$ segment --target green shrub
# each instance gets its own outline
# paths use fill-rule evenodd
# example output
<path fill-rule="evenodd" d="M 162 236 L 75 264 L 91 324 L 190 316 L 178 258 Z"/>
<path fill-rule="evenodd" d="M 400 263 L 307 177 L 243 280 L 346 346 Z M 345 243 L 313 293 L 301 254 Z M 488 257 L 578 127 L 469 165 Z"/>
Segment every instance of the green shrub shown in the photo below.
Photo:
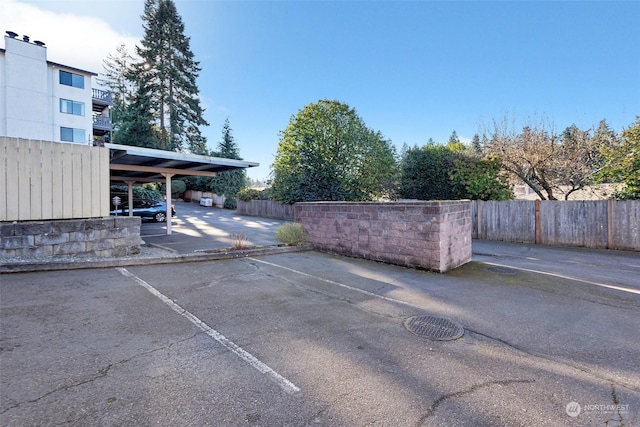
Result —
<path fill-rule="evenodd" d="M 259 199 L 262 200 L 272 200 L 272 187 L 268 187 L 260 191 L 259 195 Z"/>
<path fill-rule="evenodd" d="M 172 180 L 171 183 L 171 188 L 172 194 L 181 194 L 185 192 L 187 188 L 186 184 L 184 181 L 180 180 Z M 164 194 L 166 191 L 166 187 L 164 183 L 161 188 L 161 190 Z"/>
<path fill-rule="evenodd" d="M 260 198 L 260 191 L 256 189 L 252 188 L 242 188 L 238 193 L 238 199 L 246 202 L 252 200 L 256 200 Z"/>
<path fill-rule="evenodd" d="M 306 233 L 303 227 L 298 223 L 287 223 L 282 226 L 276 230 L 275 236 L 276 240 L 285 244 L 294 246 L 302 244 L 306 239 Z"/>
<path fill-rule="evenodd" d="M 231 209 L 233 210 L 237 209 L 237 202 L 235 198 L 233 198 L 227 197 L 224 202 L 223 208 L 227 209 Z"/>

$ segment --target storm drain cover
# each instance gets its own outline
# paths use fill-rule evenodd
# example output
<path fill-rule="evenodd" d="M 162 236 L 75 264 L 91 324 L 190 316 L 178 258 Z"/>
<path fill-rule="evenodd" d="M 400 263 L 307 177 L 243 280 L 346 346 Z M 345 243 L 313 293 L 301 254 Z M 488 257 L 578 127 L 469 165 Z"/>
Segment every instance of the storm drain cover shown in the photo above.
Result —
<path fill-rule="evenodd" d="M 487 267 L 487 270 L 498 274 L 509 275 L 513 275 L 517 273 L 518 271 L 514 269 L 506 267 L 496 266 L 489 266 L 491 267 Z"/>
<path fill-rule="evenodd" d="M 427 315 L 421 315 L 408 318 L 403 322 L 406 329 L 415 334 L 434 340 L 453 340 L 459 338 L 463 335 L 464 331 L 462 326 L 455 322 L 445 318 Z"/>

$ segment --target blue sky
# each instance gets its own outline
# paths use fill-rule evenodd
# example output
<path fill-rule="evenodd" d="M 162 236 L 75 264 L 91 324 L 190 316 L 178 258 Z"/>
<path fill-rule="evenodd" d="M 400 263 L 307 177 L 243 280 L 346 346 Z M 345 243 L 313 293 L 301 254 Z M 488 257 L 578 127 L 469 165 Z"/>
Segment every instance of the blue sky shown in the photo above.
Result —
<path fill-rule="evenodd" d="M 429 138 L 445 143 L 454 129 L 463 140 L 469 140 L 495 119 L 509 118 L 518 122 L 546 116 L 559 130 L 574 123 L 583 129 L 595 126 L 603 118 L 618 132 L 634 122 L 640 106 L 640 2 L 489 2 L 367 1 L 235 1 L 175 0 L 193 51 L 202 68 L 198 82 L 209 128 L 203 131 L 213 149 L 219 141 L 224 120 L 228 117 L 243 158 L 262 164 L 248 173 L 251 178 L 266 179 L 279 142 L 278 133 L 285 129 L 290 118 L 306 105 L 324 98 L 340 100 L 355 108 L 367 125 L 392 140 L 395 145 L 423 145 Z M 123 41 L 131 48 L 142 36 L 143 0 L 77 1 L 33 1 L 3 0 L 0 12 L 0 27 L 47 42 L 48 59 L 101 73 L 101 59 Z"/>

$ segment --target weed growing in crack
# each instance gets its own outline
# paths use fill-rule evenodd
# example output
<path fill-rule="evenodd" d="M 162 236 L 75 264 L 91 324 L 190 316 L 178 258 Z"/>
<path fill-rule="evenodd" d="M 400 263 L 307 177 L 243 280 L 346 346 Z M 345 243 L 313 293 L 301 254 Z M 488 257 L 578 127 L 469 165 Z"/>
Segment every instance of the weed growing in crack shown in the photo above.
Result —
<path fill-rule="evenodd" d="M 249 242 L 246 236 L 242 233 L 235 233 L 237 234 L 233 234 L 232 238 L 233 244 L 233 249 L 236 250 L 240 250 L 245 249 L 248 245 Z"/>

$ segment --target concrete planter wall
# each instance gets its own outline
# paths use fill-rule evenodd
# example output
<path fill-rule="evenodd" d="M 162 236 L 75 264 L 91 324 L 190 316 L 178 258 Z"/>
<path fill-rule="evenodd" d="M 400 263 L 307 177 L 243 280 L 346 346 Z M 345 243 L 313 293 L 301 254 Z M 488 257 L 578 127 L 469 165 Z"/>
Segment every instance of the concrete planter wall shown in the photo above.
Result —
<path fill-rule="evenodd" d="M 329 252 L 440 272 L 445 272 L 471 261 L 472 253 L 470 201 L 428 201 L 424 202 L 379 203 L 332 202 L 295 203 L 294 207 L 295 213 L 295 221 L 301 224 L 308 233 L 308 241 L 315 249 Z"/>
<path fill-rule="evenodd" d="M 139 217 L 111 217 L 109 218 L 18 222 L 0 224 L 0 258 L 22 257 L 29 258 L 41 258 L 61 256 L 82 256 L 117 257 L 136 254 L 140 252 L 140 225 L 141 221 Z"/>

